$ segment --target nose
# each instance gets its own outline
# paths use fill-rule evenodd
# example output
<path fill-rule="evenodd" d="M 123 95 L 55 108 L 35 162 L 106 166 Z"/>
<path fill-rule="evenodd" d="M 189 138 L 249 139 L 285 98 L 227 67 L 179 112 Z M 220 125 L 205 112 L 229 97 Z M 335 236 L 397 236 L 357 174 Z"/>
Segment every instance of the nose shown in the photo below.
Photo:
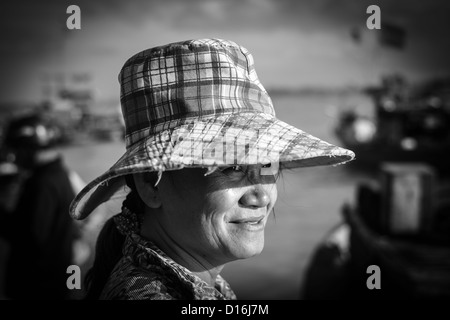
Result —
<path fill-rule="evenodd" d="M 260 208 L 268 206 L 270 202 L 270 197 L 268 191 L 264 189 L 265 188 L 260 185 L 253 185 L 252 187 L 243 194 L 239 201 L 239 204 L 243 206 L 243 207 L 257 209 L 255 208 Z"/>

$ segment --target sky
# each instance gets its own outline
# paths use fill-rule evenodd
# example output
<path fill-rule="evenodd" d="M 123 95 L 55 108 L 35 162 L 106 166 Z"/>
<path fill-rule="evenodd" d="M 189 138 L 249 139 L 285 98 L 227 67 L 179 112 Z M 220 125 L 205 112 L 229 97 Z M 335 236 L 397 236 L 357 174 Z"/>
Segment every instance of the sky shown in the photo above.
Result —
<path fill-rule="evenodd" d="M 450 73 L 450 36 L 450 2 L 445 0 L 385 0 L 381 1 L 357 0 L 137 0 L 124 1 L 116 0 L 79 1 L 51 0 L 46 1 L 16 0 L 0 9 L 0 70 L 3 76 L 0 88 L 0 102 L 40 101 L 55 88 L 62 84 L 92 87 L 97 100 L 119 100 L 118 74 L 125 61 L 134 54 L 149 47 L 196 38 L 219 38 L 232 40 L 247 48 L 253 54 L 258 75 L 265 88 L 290 88 L 320 87 L 333 88 L 358 87 L 378 84 L 381 76 L 390 73 L 399 73 L 410 81 L 446 76 Z M 381 12 L 381 23 L 392 23 L 406 30 L 405 46 L 400 49 L 381 45 L 379 41 L 380 30 L 370 30 L 365 26 L 370 14 L 366 13 L 367 6 L 379 5 Z M 78 5 L 81 10 L 81 30 L 67 30 L 67 7 L 72 4 Z M 76 74 L 89 74 L 88 82 L 73 82 Z M 358 42 L 351 35 L 354 29 L 360 34 Z"/>

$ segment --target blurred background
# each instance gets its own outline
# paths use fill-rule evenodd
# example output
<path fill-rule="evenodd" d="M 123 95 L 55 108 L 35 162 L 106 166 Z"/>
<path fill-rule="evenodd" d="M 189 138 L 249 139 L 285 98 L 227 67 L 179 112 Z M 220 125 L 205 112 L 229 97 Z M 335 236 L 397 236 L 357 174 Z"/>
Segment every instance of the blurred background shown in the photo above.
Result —
<path fill-rule="evenodd" d="M 303 169 L 285 173 L 279 183 L 279 198 L 275 213 L 266 230 L 266 247 L 260 256 L 228 265 L 223 273 L 240 299 L 296 299 L 329 297 L 333 291 L 329 277 L 341 267 L 335 254 L 317 262 L 317 254 L 345 219 L 343 206 L 357 204 L 361 184 L 377 182 L 381 162 L 387 161 L 413 161 L 428 164 L 443 185 L 449 156 L 450 68 L 450 2 L 442 0 L 419 1 L 285 0 L 222 0 L 60 1 L 16 1 L 2 5 L 0 12 L 0 67 L 2 78 L 0 89 L 0 142 L 10 120 L 36 110 L 45 113 L 57 128 L 58 147 L 68 167 L 78 174 L 78 187 L 90 181 L 108 169 L 125 151 L 119 96 L 118 74 L 126 59 L 143 49 L 172 42 L 197 38 L 219 38 L 232 40 L 244 46 L 253 54 L 258 76 L 272 98 L 279 118 L 327 141 L 350 148 L 356 152 L 356 161 L 346 166 Z M 2 199 L 3 215 L 13 214 L 13 193 L 21 189 L 15 179 L 21 171 L 14 165 L 14 157 L 1 149 Z M 101 216 L 83 235 L 86 241 L 78 249 L 78 261 L 84 274 L 90 266 L 95 238 L 103 220 Z M 66 8 L 74 3 L 81 8 L 81 30 L 68 30 Z M 370 15 L 366 11 L 371 4 L 381 8 L 381 29 L 367 29 L 366 22 Z M 317 263 L 321 272 L 310 277 L 310 267 Z M 448 214 L 442 212 L 443 222 L 448 224 Z M 446 258 L 450 257 L 449 251 L 438 251 Z M 1 258 L 5 262 L 8 256 L 5 248 Z M 441 199 L 448 200 L 448 193 L 443 193 Z M 448 246 L 447 239 L 439 243 Z M 0 247 L 7 248 L 7 240 Z M 336 287 L 347 285 L 341 281 Z"/>

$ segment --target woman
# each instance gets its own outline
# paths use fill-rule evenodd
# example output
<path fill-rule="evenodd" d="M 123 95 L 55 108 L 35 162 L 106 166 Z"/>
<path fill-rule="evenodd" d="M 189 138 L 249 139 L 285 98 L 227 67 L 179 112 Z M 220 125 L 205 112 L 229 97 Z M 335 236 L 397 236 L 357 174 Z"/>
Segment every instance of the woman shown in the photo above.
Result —
<path fill-rule="evenodd" d="M 329 144 L 277 119 L 270 97 L 258 79 L 251 54 L 243 47 L 233 42 L 216 39 L 202 39 L 174 43 L 145 50 L 131 57 L 124 65 L 119 76 L 121 87 L 121 103 L 126 129 L 126 152 L 109 170 L 86 186 L 77 196 L 71 205 L 71 216 L 81 220 L 95 210 L 110 210 L 117 214 L 107 221 L 97 240 L 96 258 L 88 276 L 88 299 L 236 299 L 235 295 L 220 273 L 226 263 L 260 254 L 264 244 L 264 227 L 277 199 L 276 179 L 279 173 L 279 166 L 290 168 L 344 163 L 354 158 L 353 152 Z"/>

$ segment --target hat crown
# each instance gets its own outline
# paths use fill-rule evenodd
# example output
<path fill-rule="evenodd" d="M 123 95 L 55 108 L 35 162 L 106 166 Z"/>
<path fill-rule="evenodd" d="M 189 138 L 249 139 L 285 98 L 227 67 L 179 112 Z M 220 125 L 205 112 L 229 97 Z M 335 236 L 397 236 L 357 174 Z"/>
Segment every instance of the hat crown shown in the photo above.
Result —
<path fill-rule="evenodd" d="M 148 49 L 140 52 L 131 57 L 124 65 L 119 75 L 119 80 L 121 87 L 121 106 L 126 128 L 126 140 L 127 148 L 139 141 L 152 135 L 178 126 L 188 119 L 210 118 L 223 114 L 230 114 L 244 112 L 252 112 L 263 113 L 275 116 L 275 112 L 270 98 L 267 92 L 260 82 L 255 70 L 253 58 L 247 49 L 231 41 L 216 39 L 200 39 L 173 43 Z"/>

